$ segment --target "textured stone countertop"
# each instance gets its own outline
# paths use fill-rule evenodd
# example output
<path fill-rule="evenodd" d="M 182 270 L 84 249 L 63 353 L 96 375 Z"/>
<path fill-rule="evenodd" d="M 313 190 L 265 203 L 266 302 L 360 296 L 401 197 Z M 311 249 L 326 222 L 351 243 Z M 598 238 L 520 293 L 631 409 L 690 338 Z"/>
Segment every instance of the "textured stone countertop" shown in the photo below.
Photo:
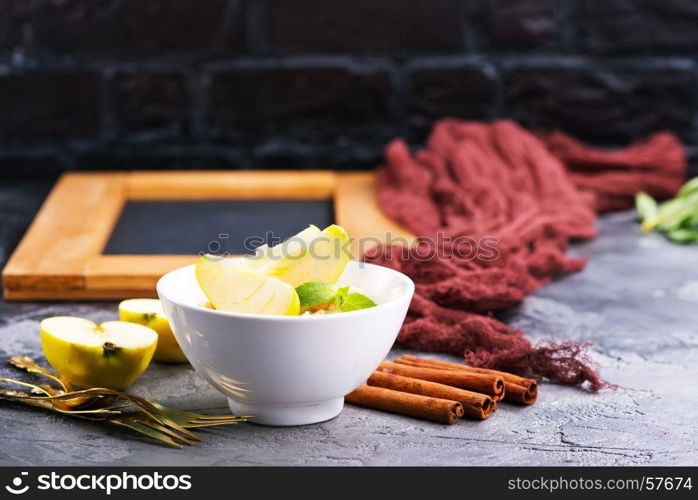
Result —
<path fill-rule="evenodd" d="M 464 421 L 446 426 L 349 406 L 335 419 L 321 424 L 292 428 L 271 428 L 247 424 L 201 432 L 206 442 L 180 451 L 157 445 L 126 432 L 70 419 L 0 401 L 0 465 L 481 465 L 611 465 L 615 464 L 698 465 L 698 247 L 672 245 L 657 235 L 641 236 L 629 211 L 600 218 L 600 238 L 576 247 L 573 251 L 591 256 L 585 271 L 557 280 L 506 313 L 507 321 L 524 329 L 531 338 L 585 339 L 594 343 L 592 355 L 602 366 L 602 376 L 621 387 L 596 394 L 545 383 L 541 385 L 539 402 L 530 409 L 505 405 L 487 422 Z M 0 303 L 0 376 L 17 376 L 4 362 L 10 355 L 24 353 L 41 358 L 38 327 L 41 318 L 60 314 L 81 315 L 99 321 L 117 318 L 115 303 Z M 153 364 L 131 391 L 185 409 L 224 410 L 226 401 L 188 367 Z M 0 187 L 0 263 L 5 261 L 50 186 L 4 182 Z"/>

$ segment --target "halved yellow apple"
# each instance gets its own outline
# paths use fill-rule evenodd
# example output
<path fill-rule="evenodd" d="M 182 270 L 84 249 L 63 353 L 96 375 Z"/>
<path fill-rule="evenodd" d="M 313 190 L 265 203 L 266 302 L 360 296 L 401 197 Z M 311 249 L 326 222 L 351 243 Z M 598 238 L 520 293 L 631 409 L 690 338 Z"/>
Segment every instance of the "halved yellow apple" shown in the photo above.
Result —
<path fill-rule="evenodd" d="M 321 282 L 333 284 L 337 281 L 351 258 L 349 246 L 349 237 L 344 229 L 337 225 L 332 225 L 321 231 L 315 226 L 311 226 L 280 244 L 270 248 L 264 247 L 251 259 L 253 268 L 287 283 L 295 288 L 306 282 Z"/>
<path fill-rule="evenodd" d="M 209 255 L 203 255 L 196 264 L 195 271 L 197 282 L 213 307 L 218 310 L 256 314 L 283 315 L 299 315 L 300 302 L 294 287 L 285 282 L 262 273 L 250 266 L 248 261 L 244 259 L 226 259 Z"/>
<path fill-rule="evenodd" d="M 60 316 L 44 319 L 41 323 L 41 337 L 44 354 L 53 368 L 72 383 L 82 388 L 101 387 L 120 390 L 130 385 L 144 372 L 151 360 L 158 341 L 158 334 L 150 328 L 133 323 L 118 321 L 109 321 L 99 325 L 87 319 L 76 317 Z"/>
<path fill-rule="evenodd" d="M 160 300 L 143 298 L 144 299 L 129 299 L 123 301 L 118 305 L 120 320 L 140 324 L 151 328 L 157 332 L 158 336 L 157 348 L 153 357 L 154 361 L 173 362 L 184 363 L 188 361 L 178 344 L 166 317 Z"/>

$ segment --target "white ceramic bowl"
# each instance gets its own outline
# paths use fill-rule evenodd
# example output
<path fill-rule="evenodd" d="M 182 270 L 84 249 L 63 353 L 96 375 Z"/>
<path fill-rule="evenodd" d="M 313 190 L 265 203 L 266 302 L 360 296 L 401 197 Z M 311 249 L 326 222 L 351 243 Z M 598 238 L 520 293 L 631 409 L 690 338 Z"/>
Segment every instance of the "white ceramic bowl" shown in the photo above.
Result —
<path fill-rule="evenodd" d="M 384 267 L 351 261 L 338 282 L 340 286 L 351 285 L 359 288 L 378 303 L 377 307 L 351 312 L 310 316 L 273 316 L 236 313 L 213 310 L 204 306 L 206 299 L 195 279 L 194 266 L 188 266 L 168 273 L 158 281 L 157 291 L 179 344 L 196 371 L 227 397 L 232 411 L 238 414 L 254 414 L 256 423 L 272 425 L 298 425 L 319 422 L 335 417 L 343 409 L 343 397 L 365 382 L 389 351 L 403 322 L 414 291 L 414 283 L 403 274 Z"/>

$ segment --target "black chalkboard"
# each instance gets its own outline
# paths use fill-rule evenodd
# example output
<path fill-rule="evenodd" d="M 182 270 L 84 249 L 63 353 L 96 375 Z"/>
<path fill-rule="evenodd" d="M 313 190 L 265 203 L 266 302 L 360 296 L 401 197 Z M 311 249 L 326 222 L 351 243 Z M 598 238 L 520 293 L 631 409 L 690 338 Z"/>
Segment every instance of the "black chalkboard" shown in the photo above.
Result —
<path fill-rule="evenodd" d="M 252 236 L 262 238 L 269 244 L 271 237 L 285 239 L 299 232 L 311 223 L 323 228 L 333 223 L 332 200 L 275 200 L 157 201 L 128 201 L 103 252 L 107 254 L 197 254 L 201 252 L 240 254 L 251 253 L 251 248 L 245 246 L 245 239 Z M 262 241 L 257 241 L 252 246 L 258 246 Z"/>

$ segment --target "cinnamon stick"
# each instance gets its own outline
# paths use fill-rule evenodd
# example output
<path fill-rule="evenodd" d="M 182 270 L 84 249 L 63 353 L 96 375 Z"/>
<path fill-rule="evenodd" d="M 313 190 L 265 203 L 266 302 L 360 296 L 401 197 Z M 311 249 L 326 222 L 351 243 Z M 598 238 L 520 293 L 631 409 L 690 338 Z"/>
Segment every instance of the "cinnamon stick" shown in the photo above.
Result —
<path fill-rule="evenodd" d="M 446 369 L 453 369 L 467 371 L 484 374 L 495 374 L 501 376 L 504 380 L 518 385 L 525 386 L 532 382 L 535 383 L 535 380 L 519 376 L 511 373 L 490 369 L 469 366 L 467 365 L 432 359 L 422 358 L 412 355 L 404 355 L 396 360 L 397 363 L 418 363 L 421 365 L 429 365 Z"/>
<path fill-rule="evenodd" d="M 482 420 L 486 419 L 497 409 L 497 404 L 490 396 L 433 382 L 411 378 L 384 372 L 376 371 L 367 381 L 368 385 L 435 398 L 457 401 L 462 405 L 465 415 Z"/>
<path fill-rule="evenodd" d="M 466 371 L 447 370 L 430 367 L 421 367 L 384 361 L 378 368 L 378 371 L 386 372 L 413 378 L 430 381 L 458 388 L 486 394 L 490 395 L 495 401 L 501 400 L 505 394 L 505 389 L 503 380 L 500 375 L 474 373 Z"/>
<path fill-rule="evenodd" d="M 447 424 L 454 424 L 464 413 L 463 405 L 456 401 L 430 397 L 378 387 L 363 385 L 345 397 L 345 401 L 353 404 L 424 419 Z"/>
<path fill-rule="evenodd" d="M 537 399 L 537 390 L 532 391 L 527 387 L 505 382 L 506 390 L 505 400 L 511 402 L 528 405 L 531 405 L 535 403 Z"/>
<path fill-rule="evenodd" d="M 503 400 L 528 405 L 534 404 L 537 399 L 537 381 L 510 373 L 489 369 L 473 367 L 439 360 L 428 359 L 410 355 L 404 355 L 395 361 L 396 363 L 414 367 L 438 369 L 484 374 L 498 375 L 501 376 L 505 384 L 505 396 Z"/>

